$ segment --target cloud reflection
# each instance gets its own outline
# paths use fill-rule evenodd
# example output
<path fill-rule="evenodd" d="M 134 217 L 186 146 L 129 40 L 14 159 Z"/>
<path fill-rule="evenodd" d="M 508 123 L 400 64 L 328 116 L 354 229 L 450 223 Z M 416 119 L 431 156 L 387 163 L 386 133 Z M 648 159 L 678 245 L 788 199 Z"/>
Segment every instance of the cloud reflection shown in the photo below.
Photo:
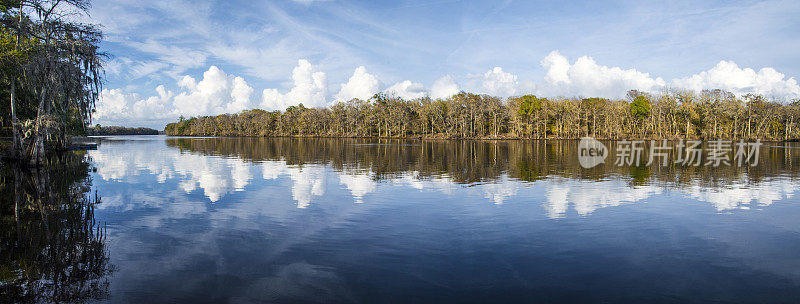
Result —
<path fill-rule="evenodd" d="M 349 191 L 354 203 L 360 204 L 368 202 L 369 194 L 377 192 L 383 183 L 406 188 L 426 193 L 432 191 L 454 196 L 457 189 L 465 189 L 459 194 L 471 195 L 496 205 L 502 205 L 522 192 L 529 193 L 541 187 L 543 191 L 542 205 L 548 218 L 561 218 L 567 216 L 571 206 L 579 216 L 586 216 L 601 208 L 618 206 L 642 201 L 663 193 L 666 188 L 676 187 L 677 193 L 711 204 L 718 211 L 750 208 L 753 201 L 762 207 L 770 205 L 776 201 L 792 197 L 796 188 L 790 180 L 782 179 L 763 180 L 758 182 L 736 180 L 725 185 L 712 185 L 695 181 L 687 185 L 674 186 L 663 184 L 644 183 L 640 185 L 633 185 L 624 177 L 600 180 L 579 179 L 551 176 L 533 183 L 524 183 L 504 173 L 498 177 L 479 184 L 462 185 L 445 174 L 439 174 L 423 177 L 419 171 L 406 171 L 376 178 L 376 173 L 370 170 L 356 172 L 333 170 L 329 165 L 312 163 L 301 165 L 290 165 L 281 160 L 246 161 L 238 157 L 224 157 L 184 151 L 166 146 L 162 140 L 148 140 L 126 141 L 112 139 L 104 141 L 99 150 L 89 152 L 97 168 L 97 175 L 108 181 L 135 181 L 139 178 L 151 178 L 160 183 L 175 183 L 175 189 L 188 194 L 199 190 L 211 202 L 218 202 L 225 196 L 237 191 L 245 191 L 260 173 L 262 181 L 288 182 L 292 198 L 300 210 L 309 207 L 315 199 L 324 196 L 329 187 L 340 187 Z M 106 206 L 118 206 L 114 197 L 108 197 Z M 326 182 L 329 177 L 339 181 L 330 185 Z M 159 199 L 155 197 L 139 199 L 145 202 Z"/>
<path fill-rule="evenodd" d="M 352 194 L 355 200 L 354 203 L 362 203 L 365 201 L 363 199 L 366 194 L 374 192 L 377 188 L 377 182 L 370 176 L 366 174 L 352 174 L 341 173 L 339 176 L 340 183 L 346 187 Z"/>
<path fill-rule="evenodd" d="M 325 194 L 326 176 L 326 171 L 324 166 L 318 165 L 307 165 L 302 167 L 294 166 L 289 166 L 282 162 L 276 161 L 268 161 L 261 164 L 263 179 L 277 179 L 283 175 L 288 175 L 292 181 L 292 192 L 293 198 L 297 203 L 297 208 L 305 208 L 309 206 L 313 197 L 317 196 L 321 196 Z"/>
<path fill-rule="evenodd" d="M 549 218 L 560 218 L 565 216 L 570 204 L 580 216 L 587 216 L 599 208 L 611 207 L 643 200 L 653 195 L 662 193 L 662 188 L 654 186 L 630 186 L 626 181 L 617 179 L 613 180 L 594 181 L 574 180 L 556 177 L 551 179 L 546 186 L 546 201 L 543 205 Z"/>
<path fill-rule="evenodd" d="M 510 180 L 507 174 L 503 174 L 496 182 L 489 183 L 482 186 L 485 194 L 485 198 L 492 200 L 496 205 L 501 205 L 507 199 L 516 195 L 517 195 L 519 188 L 519 181 Z"/>
<path fill-rule="evenodd" d="M 748 210 L 752 202 L 757 202 L 758 206 L 762 207 L 771 205 L 775 201 L 791 198 L 796 190 L 795 184 L 788 180 L 779 179 L 756 182 L 755 183 L 744 180 L 735 181 L 727 185 L 716 187 L 704 186 L 695 181 L 691 186 L 682 188 L 680 191 L 695 199 L 713 204 L 717 211 L 723 211 L 739 209 Z"/>

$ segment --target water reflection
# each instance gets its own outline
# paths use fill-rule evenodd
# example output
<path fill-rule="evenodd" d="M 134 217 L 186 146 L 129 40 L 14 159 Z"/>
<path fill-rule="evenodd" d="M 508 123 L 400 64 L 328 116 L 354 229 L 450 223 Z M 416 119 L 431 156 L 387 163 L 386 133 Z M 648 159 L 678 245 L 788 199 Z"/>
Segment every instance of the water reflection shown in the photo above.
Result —
<path fill-rule="evenodd" d="M 575 141 L 528 142 L 516 141 L 378 141 L 354 139 L 104 137 L 96 152 L 56 155 L 49 170 L 34 171 L 3 164 L 0 187 L 0 302 L 373 302 L 378 298 L 393 302 L 526 302 L 532 299 L 553 302 L 790 302 L 800 296 L 800 227 L 798 223 L 796 148 L 764 147 L 758 167 L 736 168 L 652 167 L 624 168 L 602 165 L 587 171 L 578 165 Z"/>
<path fill-rule="evenodd" d="M 111 302 L 379 302 L 529 302 L 532 298 L 547 302 L 777 302 L 800 297 L 800 259 L 796 254 L 800 240 L 800 206 L 795 202 L 796 156 L 793 149 L 765 147 L 758 168 L 624 168 L 602 165 L 587 171 L 578 165 L 575 141 L 526 142 L 520 141 L 379 141 L 355 139 L 110 137 L 99 139 L 99 149 L 88 153 L 96 167 L 94 187 L 104 198 L 94 211 L 109 227 L 107 247 L 116 270 L 109 286 Z"/>
<path fill-rule="evenodd" d="M 91 180 L 88 175 L 90 166 L 83 155 L 69 153 L 49 157 L 47 169 L 24 168 L 11 163 L 3 163 L 0 181 L 0 302 L 10 303 L 25 302 L 80 302 L 106 298 L 108 291 L 108 276 L 112 269 L 107 255 L 105 228 L 95 220 L 94 207 L 101 203 L 100 197 L 90 192 Z"/>
<path fill-rule="evenodd" d="M 754 207 L 765 207 L 770 205 L 775 201 L 792 198 L 797 188 L 796 184 L 796 180 L 780 176 L 767 178 L 754 182 L 744 179 L 736 180 L 721 186 L 715 187 L 703 186 L 700 182 L 695 182 L 683 188 L 682 192 L 695 199 L 712 203 L 718 211 L 741 209 L 747 210 L 751 209 L 753 202 L 757 203 Z"/>
<path fill-rule="evenodd" d="M 264 180 L 290 179 L 292 197 L 298 208 L 304 208 L 324 197 L 327 189 L 340 185 L 350 192 L 354 203 L 368 202 L 369 195 L 377 190 L 380 183 L 403 185 L 422 191 L 434 189 L 444 194 L 452 194 L 458 188 L 476 188 L 489 203 L 499 205 L 516 197 L 521 188 L 544 187 L 546 201 L 544 207 L 549 218 L 564 217 L 571 206 L 578 215 L 585 216 L 600 208 L 637 202 L 669 190 L 693 199 L 710 203 L 719 211 L 750 208 L 751 202 L 756 201 L 759 208 L 778 200 L 792 197 L 797 170 L 793 165 L 798 156 L 791 147 L 764 147 L 758 167 L 618 167 L 611 164 L 604 164 L 590 170 L 582 169 L 577 163 L 576 141 L 467 141 L 459 142 L 437 141 L 383 141 L 348 139 L 181 138 L 147 141 L 127 141 L 120 138 L 105 138 L 103 149 L 92 152 L 92 158 L 97 164 L 99 176 L 106 180 L 124 180 L 136 177 L 155 178 L 160 184 L 173 179 L 186 194 L 199 190 L 212 202 L 217 202 L 225 195 L 244 190 L 258 175 Z"/>
<path fill-rule="evenodd" d="M 632 203 L 646 199 L 653 195 L 662 193 L 662 187 L 650 185 L 630 185 L 629 181 L 619 179 L 596 181 L 561 178 L 553 178 L 547 186 L 547 190 L 545 208 L 550 218 L 556 218 L 563 217 L 571 204 L 577 213 L 582 216 L 588 215 L 600 208 L 618 206 L 625 203 Z"/>

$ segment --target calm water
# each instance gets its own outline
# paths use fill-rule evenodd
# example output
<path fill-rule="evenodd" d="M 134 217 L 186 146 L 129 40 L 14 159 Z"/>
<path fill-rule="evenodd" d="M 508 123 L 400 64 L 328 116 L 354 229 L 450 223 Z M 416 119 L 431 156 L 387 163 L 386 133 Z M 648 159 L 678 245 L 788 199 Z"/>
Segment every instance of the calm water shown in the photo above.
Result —
<path fill-rule="evenodd" d="M 797 145 L 769 144 L 762 149 L 757 167 L 619 167 L 609 164 L 586 170 L 578 165 L 577 141 L 520 142 L 426 141 L 323 139 L 179 138 L 152 136 L 98 138 L 99 150 L 62 156 L 50 172 L 29 172 L 4 166 L 2 195 L 1 296 L 18 300 L 43 295 L 48 299 L 130 302 L 397 302 L 619 302 L 642 303 L 671 302 L 796 302 L 800 297 L 800 198 L 796 195 L 800 152 Z M 62 207 L 37 207 L 41 202 Z"/>

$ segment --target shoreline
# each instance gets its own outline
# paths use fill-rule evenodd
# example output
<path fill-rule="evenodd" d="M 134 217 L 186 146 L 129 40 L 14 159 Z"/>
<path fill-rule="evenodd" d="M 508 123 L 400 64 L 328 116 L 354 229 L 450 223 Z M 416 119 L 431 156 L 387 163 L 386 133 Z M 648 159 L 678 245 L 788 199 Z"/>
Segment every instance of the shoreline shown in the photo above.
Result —
<path fill-rule="evenodd" d="M 240 135 L 182 135 L 160 134 L 169 137 L 202 138 L 285 138 L 324 139 L 382 139 L 405 140 L 436 140 L 459 141 L 538 141 L 559 140 L 570 141 L 579 140 L 584 137 L 572 138 L 574 137 L 565 138 L 561 137 L 539 138 L 513 137 L 441 137 L 419 136 L 400 137 L 370 136 L 344 136 L 302 135 L 280 135 L 262 136 Z M 603 141 L 615 141 L 630 140 L 628 141 L 642 140 L 646 141 L 653 140 L 666 140 L 670 141 L 687 140 L 698 140 L 702 141 L 717 140 L 723 140 L 740 141 L 738 140 L 752 141 L 759 140 L 756 138 L 751 139 L 741 138 L 681 138 L 677 137 L 667 138 L 615 138 L 601 137 L 583 136 Z M 800 142 L 800 139 L 780 140 L 773 140 L 759 139 L 763 143 L 785 143 Z"/>

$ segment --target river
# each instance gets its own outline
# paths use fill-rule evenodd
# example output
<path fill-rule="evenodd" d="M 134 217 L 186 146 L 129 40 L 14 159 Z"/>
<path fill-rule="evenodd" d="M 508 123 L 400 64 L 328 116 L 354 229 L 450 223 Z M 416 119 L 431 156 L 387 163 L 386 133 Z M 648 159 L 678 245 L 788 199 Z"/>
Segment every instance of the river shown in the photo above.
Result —
<path fill-rule="evenodd" d="M 3 230 L 0 257 L 0 295 L 16 301 L 31 299 L 124 303 L 139 302 L 320 302 L 333 303 L 549 302 L 683 303 L 692 302 L 792 302 L 800 298 L 800 200 L 797 196 L 800 144 L 765 143 L 758 152 L 758 164 L 690 165 L 616 165 L 612 157 L 593 169 L 581 167 L 577 140 L 525 141 L 445 141 L 353 139 L 243 138 L 180 138 L 160 136 L 94 137 L 99 149 L 60 157 L 59 166 L 44 173 L 4 166 L 1 215 Z M 604 142 L 611 152 L 619 153 L 618 142 Z"/>

